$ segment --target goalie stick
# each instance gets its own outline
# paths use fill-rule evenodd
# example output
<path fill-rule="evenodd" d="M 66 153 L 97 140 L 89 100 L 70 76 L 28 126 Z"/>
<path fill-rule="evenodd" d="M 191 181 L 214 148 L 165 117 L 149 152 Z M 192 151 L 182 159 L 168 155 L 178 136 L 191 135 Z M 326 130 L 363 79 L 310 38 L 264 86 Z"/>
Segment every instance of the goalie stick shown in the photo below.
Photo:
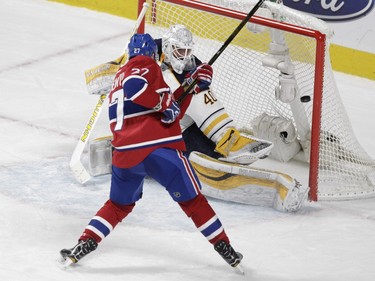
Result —
<path fill-rule="evenodd" d="M 102 110 L 103 104 L 110 90 L 100 93 L 99 99 L 95 107 L 89 120 L 86 125 L 76 146 L 71 158 L 70 163 L 70 167 L 76 179 L 82 184 L 88 181 L 92 177 L 86 169 L 81 161 L 81 157 L 91 134 L 100 115 Z M 145 2 L 139 15 L 137 19 L 133 30 L 130 36 L 131 37 L 136 33 L 147 11 L 149 4 Z M 120 65 L 126 56 L 124 52 L 119 58 L 112 62 L 101 65 L 96 68 L 98 68 L 104 65 Z"/>
<path fill-rule="evenodd" d="M 208 64 L 211 65 L 215 62 L 222 53 L 238 34 L 241 30 L 260 7 L 263 3 L 266 0 L 261 0 L 257 2 L 257 3 L 237 27 L 230 35 L 226 40 L 221 47 L 213 56 L 209 61 Z M 186 89 L 177 100 L 178 104 L 181 104 L 182 102 L 191 91 L 198 81 L 195 79 Z"/>

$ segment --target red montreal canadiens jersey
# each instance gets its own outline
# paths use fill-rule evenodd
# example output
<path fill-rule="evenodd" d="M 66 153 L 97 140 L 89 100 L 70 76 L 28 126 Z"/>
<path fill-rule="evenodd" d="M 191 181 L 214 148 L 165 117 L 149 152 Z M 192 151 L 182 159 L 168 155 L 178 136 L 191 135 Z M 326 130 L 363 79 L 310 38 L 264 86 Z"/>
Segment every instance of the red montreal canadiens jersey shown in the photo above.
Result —
<path fill-rule="evenodd" d="M 161 122 L 162 112 L 165 108 L 160 109 L 156 108 L 160 103 L 162 94 L 170 94 L 170 89 L 163 79 L 162 73 L 160 67 L 152 58 L 145 56 L 136 56 L 119 69 L 116 75 L 112 89 L 109 96 L 109 111 L 110 127 L 113 134 L 113 138 L 112 145 L 114 146 L 113 163 L 116 167 L 127 168 L 137 165 L 150 153 L 154 150 L 162 147 L 182 150 L 186 150 L 185 144 L 182 137 L 181 130 L 179 122 L 180 116 L 171 124 L 165 124 Z"/>

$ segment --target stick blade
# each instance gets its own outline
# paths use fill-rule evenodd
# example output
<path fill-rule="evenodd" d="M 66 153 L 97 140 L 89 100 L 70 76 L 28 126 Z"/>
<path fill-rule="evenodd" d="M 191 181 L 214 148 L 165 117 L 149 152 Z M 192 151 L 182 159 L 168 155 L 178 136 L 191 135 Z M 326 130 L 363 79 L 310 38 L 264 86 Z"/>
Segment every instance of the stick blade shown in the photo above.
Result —
<path fill-rule="evenodd" d="M 91 176 L 84 166 L 80 160 L 76 161 L 71 161 L 70 163 L 70 167 L 75 177 L 79 183 L 83 184 L 90 180 L 91 178 Z"/>

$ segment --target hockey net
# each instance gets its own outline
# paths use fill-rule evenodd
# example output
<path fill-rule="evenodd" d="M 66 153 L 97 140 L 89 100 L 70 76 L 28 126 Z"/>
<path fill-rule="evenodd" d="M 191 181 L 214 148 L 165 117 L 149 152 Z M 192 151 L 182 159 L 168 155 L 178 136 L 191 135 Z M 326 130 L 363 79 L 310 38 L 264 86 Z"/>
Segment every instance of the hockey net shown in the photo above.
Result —
<path fill-rule="evenodd" d="M 375 195 L 375 162 L 362 148 L 355 137 L 337 89 L 330 64 L 328 40 L 333 34 L 324 22 L 296 11 L 277 3 L 266 1 L 255 15 L 214 63 L 215 74 L 212 86 L 216 96 L 222 101 L 228 112 L 234 119 L 239 127 L 255 132 L 254 127 L 262 125 L 261 117 L 272 121 L 278 118 L 290 121 L 295 130 L 295 139 L 291 140 L 284 134 L 268 134 L 270 141 L 279 142 L 297 141 L 299 152 L 292 158 L 309 163 L 309 173 L 310 199 L 315 200 L 320 199 L 337 200 L 370 197 Z M 146 16 L 145 32 L 149 33 L 155 38 L 161 38 L 171 24 L 183 24 L 193 32 L 195 41 L 194 54 L 206 63 L 214 55 L 256 3 L 252 0 L 233 1 L 227 0 L 196 1 L 190 0 L 147 0 L 151 7 Z M 288 81 L 296 81 L 295 90 L 296 96 L 293 101 L 275 97 L 275 89 L 280 86 L 283 79 L 281 72 L 289 73 L 292 80 L 285 80 L 288 88 Z M 280 66 L 280 62 L 287 63 Z"/>

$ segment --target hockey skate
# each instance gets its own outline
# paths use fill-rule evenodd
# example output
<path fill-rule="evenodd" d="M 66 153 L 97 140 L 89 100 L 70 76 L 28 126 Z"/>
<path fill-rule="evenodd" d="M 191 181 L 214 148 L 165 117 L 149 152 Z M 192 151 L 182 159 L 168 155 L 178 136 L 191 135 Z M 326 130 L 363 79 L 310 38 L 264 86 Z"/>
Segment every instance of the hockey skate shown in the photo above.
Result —
<path fill-rule="evenodd" d="M 267 157 L 270 153 L 273 147 L 273 143 L 269 141 L 256 138 L 252 136 L 239 131 L 233 128 L 229 129 L 217 144 L 215 150 L 222 154 L 224 157 L 218 159 L 222 161 L 247 165 L 251 164 L 259 159 L 263 159 Z"/>
<path fill-rule="evenodd" d="M 214 248 L 220 255 L 231 267 L 235 268 L 240 272 L 238 273 L 244 274 L 244 272 L 240 264 L 243 257 L 244 256 L 240 253 L 235 251 L 229 243 L 228 245 L 225 241 L 221 240 L 222 241 L 218 241 L 215 245 Z"/>
<path fill-rule="evenodd" d="M 80 240 L 77 245 L 70 249 L 62 249 L 60 252 L 61 258 L 60 262 L 65 266 L 68 266 L 73 263 L 76 263 L 85 256 L 96 249 L 98 245 L 96 241 L 94 239 L 90 238 L 86 241 Z"/>

